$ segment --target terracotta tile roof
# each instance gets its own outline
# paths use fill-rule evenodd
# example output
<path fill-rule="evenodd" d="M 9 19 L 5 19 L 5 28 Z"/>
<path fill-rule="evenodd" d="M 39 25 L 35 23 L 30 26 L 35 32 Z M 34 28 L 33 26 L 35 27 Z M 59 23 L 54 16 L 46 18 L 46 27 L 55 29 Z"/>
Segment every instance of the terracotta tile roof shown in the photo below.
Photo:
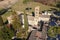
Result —
<path fill-rule="evenodd" d="M 38 39 L 39 40 L 43 40 L 42 37 L 42 33 L 37 30 L 36 30 L 32 31 L 32 32 L 28 40 L 34 40 Z"/>

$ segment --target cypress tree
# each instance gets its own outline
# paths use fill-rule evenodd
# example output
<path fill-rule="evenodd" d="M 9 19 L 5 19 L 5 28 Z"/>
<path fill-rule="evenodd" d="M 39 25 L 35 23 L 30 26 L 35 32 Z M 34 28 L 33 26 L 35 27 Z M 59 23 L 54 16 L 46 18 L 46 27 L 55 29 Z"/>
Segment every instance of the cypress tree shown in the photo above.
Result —
<path fill-rule="evenodd" d="M 3 20 L 0 14 L 0 26 L 3 26 Z"/>

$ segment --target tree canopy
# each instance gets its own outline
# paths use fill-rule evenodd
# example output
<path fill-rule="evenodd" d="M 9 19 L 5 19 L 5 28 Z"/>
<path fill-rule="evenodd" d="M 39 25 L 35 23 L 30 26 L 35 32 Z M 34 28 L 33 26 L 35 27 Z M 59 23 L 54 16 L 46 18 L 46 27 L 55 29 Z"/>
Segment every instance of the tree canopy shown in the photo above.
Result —
<path fill-rule="evenodd" d="M 59 8 L 59 12 L 60 10 L 60 0 L 58 3 L 57 1 L 56 7 Z"/>
<path fill-rule="evenodd" d="M 0 30 L 0 39 L 3 40 L 11 40 L 14 35 L 14 33 L 11 29 L 6 26 L 2 26 L 4 27 Z"/>
<path fill-rule="evenodd" d="M 50 29 L 48 31 L 48 36 L 55 38 L 57 35 L 58 34 L 60 34 L 60 27 L 50 27 Z"/>
<path fill-rule="evenodd" d="M 26 13 L 24 11 L 24 28 L 22 27 L 19 32 L 18 34 L 17 32 L 17 36 L 22 38 L 26 38 L 28 34 L 28 21 Z"/>
<path fill-rule="evenodd" d="M 12 24 L 14 29 L 16 30 L 20 28 L 21 28 L 21 24 L 19 16 L 17 15 L 15 11 L 12 13 L 15 13 L 11 15 L 13 15 L 12 20 L 13 20 Z"/>
<path fill-rule="evenodd" d="M 3 26 L 3 20 L 1 16 L 0 17 L 0 26 Z"/>

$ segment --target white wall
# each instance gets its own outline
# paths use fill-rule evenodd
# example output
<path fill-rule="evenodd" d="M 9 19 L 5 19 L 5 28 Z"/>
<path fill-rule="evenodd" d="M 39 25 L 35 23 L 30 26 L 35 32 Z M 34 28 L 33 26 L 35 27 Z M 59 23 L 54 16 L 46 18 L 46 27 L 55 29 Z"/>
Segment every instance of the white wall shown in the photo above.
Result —
<path fill-rule="evenodd" d="M 49 21 L 50 18 L 44 18 L 40 17 L 39 20 L 45 21 Z"/>

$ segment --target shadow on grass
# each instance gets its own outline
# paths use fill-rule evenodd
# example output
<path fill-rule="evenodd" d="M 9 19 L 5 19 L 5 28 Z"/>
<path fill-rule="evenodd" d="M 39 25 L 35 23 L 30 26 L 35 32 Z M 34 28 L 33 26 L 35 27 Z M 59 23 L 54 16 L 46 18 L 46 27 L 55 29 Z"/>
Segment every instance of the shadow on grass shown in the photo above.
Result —
<path fill-rule="evenodd" d="M 8 10 L 12 8 L 6 8 L 8 9 L 4 9 L 0 10 L 0 15 L 2 15 L 8 11 Z"/>
<path fill-rule="evenodd" d="M 22 38 L 16 38 L 12 40 L 27 40 L 25 38 L 21 39 Z"/>
<path fill-rule="evenodd" d="M 28 36 L 27 39 L 23 38 L 24 39 L 18 38 L 12 39 L 15 40 L 28 40 L 30 36 L 32 31 L 31 31 Z"/>

